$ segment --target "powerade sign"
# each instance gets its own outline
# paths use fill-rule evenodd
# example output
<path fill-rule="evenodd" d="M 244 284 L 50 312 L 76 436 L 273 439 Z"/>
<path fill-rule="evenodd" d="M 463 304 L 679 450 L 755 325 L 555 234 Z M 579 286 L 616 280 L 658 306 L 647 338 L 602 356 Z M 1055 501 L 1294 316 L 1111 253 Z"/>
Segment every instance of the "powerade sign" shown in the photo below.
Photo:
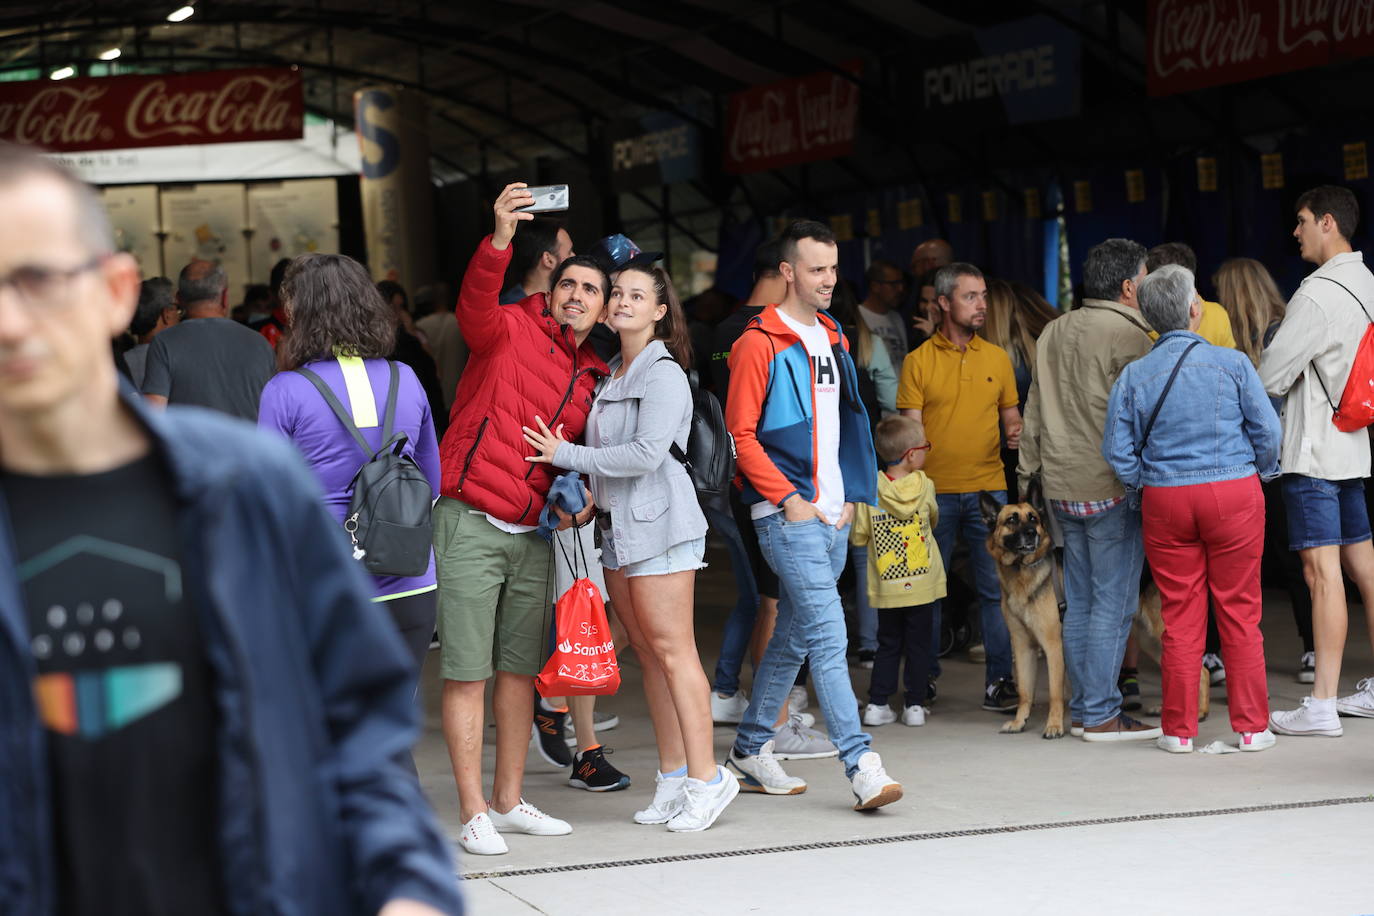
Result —
<path fill-rule="evenodd" d="M 608 136 L 612 185 L 615 191 L 620 192 L 693 180 L 700 175 L 700 133 L 694 125 L 677 115 L 665 112 L 653 112 L 634 119 L 616 121 L 611 125 Z"/>
<path fill-rule="evenodd" d="M 1081 44 L 1078 34 L 1046 16 L 1035 16 L 975 31 L 969 40 L 955 41 L 962 52 L 942 63 L 926 63 L 920 77 L 922 108 L 929 115 L 947 114 L 965 120 L 982 114 L 1013 125 L 1076 116 L 1081 105 Z"/>

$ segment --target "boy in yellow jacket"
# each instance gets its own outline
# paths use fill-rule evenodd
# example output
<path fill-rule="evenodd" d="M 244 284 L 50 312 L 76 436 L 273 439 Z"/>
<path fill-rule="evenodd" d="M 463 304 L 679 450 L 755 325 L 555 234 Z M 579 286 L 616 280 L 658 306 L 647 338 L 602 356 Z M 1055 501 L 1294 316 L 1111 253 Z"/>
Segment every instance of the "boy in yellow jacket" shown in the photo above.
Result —
<path fill-rule="evenodd" d="M 878 509 L 859 502 L 851 532 L 851 544 L 867 547 L 867 587 L 870 603 L 878 612 L 878 645 L 863 722 L 864 726 L 881 726 L 898 720 L 887 701 L 896 690 L 899 666 L 905 658 L 903 725 L 918 726 L 925 724 L 928 676 L 936 654 L 931 635 L 935 602 L 947 595 L 944 567 L 933 533 L 938 516 L 935 487 L 922 469 L 931 446 L 918 419 L 893 415 L 879 422 L 875 432 L 876 451 L 886 468 L 878 473 Z"/>

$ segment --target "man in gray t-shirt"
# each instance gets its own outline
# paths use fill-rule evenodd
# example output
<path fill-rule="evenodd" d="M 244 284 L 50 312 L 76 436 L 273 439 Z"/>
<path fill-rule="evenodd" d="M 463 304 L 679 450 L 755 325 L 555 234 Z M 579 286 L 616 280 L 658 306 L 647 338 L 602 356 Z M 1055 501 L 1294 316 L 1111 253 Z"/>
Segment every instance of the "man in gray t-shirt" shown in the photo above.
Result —
<path fill-rule="evenodd" d="M 196 259 L 180 271 L 177 298 L 187 319 L 157 335 L 148 349 L 142 391 L 152 403 L 203 406 L 256 422 L 260 392 L 276 370 L 272 347 L 263 336 L 228 318 L 227 278 L 221 265 Z"/>

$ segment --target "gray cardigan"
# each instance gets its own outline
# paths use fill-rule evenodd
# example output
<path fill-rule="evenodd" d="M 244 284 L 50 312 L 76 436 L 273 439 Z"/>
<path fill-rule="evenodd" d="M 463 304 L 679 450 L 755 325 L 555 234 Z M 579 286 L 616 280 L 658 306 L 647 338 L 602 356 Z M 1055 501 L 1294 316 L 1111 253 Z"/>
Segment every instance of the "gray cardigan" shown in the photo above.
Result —
<path fill-rule="evenodd" d="M 586 447 L 564 442 L 558 446 L 553 464 L 589 475 L 595 504 L 610 514 L 617 564 L 623 566 L 662 554 L 672 546 L 704 536 L 708 528 L 686 469 L 668 451 L 674 441 L 685 451 L 693 408 L 690 386 L 682 368 L 671 359 L 663 342 L 654 340 L 635 358 L 623 378 L 614 377 L 622 363 L 619 355 L 610 362 L 611 375 L 600 392 L 588 418 Z"/>

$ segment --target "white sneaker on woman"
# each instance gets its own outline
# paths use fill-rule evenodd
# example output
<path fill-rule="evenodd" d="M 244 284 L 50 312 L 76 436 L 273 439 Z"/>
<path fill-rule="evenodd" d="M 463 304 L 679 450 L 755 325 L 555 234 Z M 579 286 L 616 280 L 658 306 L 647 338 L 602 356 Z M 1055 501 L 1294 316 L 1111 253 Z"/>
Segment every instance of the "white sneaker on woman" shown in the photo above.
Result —
<path fill-rule="evenodd" d="M 1269 720 L 1270 730 L 1278 734 L 1298 736 L 1316 736 L 1339 737 L 1343 736 L 1343 727 L 1337 714 L 1335 700 L 1317 701 L 1313 696 L 1302 697 L 1301 704 L 1297 709 L 1284 711 L 1272 711 Z"/>
<path fill-rule="evenodd" d="M 502 832 L 520 833 L 537 836 L 553 836 L 566 835 L 572 833 L 572 826 L 566 822 L 548 815 L 529 803 L 521 799 L 518 805 L 503 814 L 492 808 L 487 809 L 491 820 L 497 831 Z"/>
<path fill-rule="evenodd" d="M 478 813 L 462 826 L 458 840 L 459 844 L 464 851 L 473 855 L 497 855 L 509 853 L 508 846 L 497 831 L 486 811 Z"/>
<path fill-rule="evenodd" d="M 740 791 L 739 782 L 722 767 L 717 765 L 715 783 L 710 783 L 688 777 L 685 781 L 683 792 L 683 803 L 680 812 L 667 823 L 667 830 L 675 832 L 698 832 L 709 828 Z"/>
<path fill-rule="evenodd" d="M 674 777 L 666 776 L 660 772 L 656 774 L 654 796 L 648 807 L 632 815 L 635 822 L 642 825 L 660 825 L 669 822 L 681 809 L 683 802 L 683 789 L 687 776 Z"/>

